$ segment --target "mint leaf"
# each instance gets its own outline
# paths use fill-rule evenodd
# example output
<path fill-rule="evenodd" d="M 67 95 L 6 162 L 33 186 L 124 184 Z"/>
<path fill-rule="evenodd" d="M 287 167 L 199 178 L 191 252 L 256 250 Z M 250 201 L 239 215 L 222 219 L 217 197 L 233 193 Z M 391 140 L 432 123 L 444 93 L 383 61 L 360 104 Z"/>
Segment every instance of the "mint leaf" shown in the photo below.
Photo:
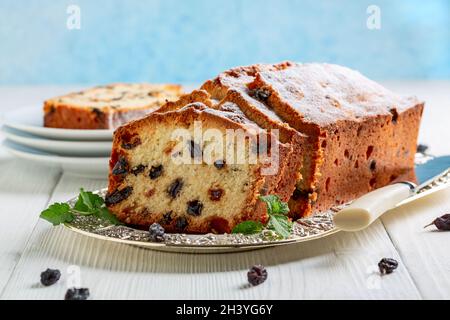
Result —
<path fill-rule="evenodd" d="M 46 220 L 53 224 L 55 226 L 61 224 L 61 223 L 70 222 L 74 220 L 74 217 L 70 210 L 70 206 L 68 204 L 64 203 L 54 203 L 47 209 L 41 212 L 40 216 L 41 218 Z"/>
<path fill-rule="evenodd" d="M 77 201 L 74 207 L 74 210 L 78 211 L 81 213 L 87 213 L 92 214 L 98 209 L 102 207 L 104 203 L 104 200 L 99 196 L 88 191 L 84 191 L 83 187 L 82 189 L 81 187 L 79 196 Z"/>
<path fill-rule="evenodd" d="M 112 214 L 104 204 L 104 199 L 98 195 L 81 188 L 77 201 L 72 209 L 67 203 L 56 203 L 52 205 L 46 210 L 41 213 L 41 218 L 42 218 L 50 222 L 54 225 L 73 221 L 75 217 L 74 214 L 86 215 L 93 215 L 116 225 L 121 224 L 119 220 Z"/>
<path fill-rule="evenodd" d="M 94 213 L 94 215 L 111 223 L 115 225 L 118 225 L 122 223 L 117 219 L 117 217 L 112 214 L 106 207 L 105 207 L 97 209 Z"/>
<path fill-rule="evenodd" d="M 286 238 L 290 236 L 292 229 L 292 223 L 286 215 L 278 214 L 274 214 L 276 215 L 269 215 L 269 219 L 268 223 L 267 228 L 274 231 L 279 235 L 284 238 Z"/>
<path fill-rule="evenodd" d="M 261 196 L 260 200 L 265 202 L 267 206 L 267 212 L 269 216 L 269 220 L 267 226 L 267 228 L 274 231 L 283 238 L 287 238 L 290 234 L 292 230 L 292 223 L 288 217 L 289 208 L 287 203 L 281 201 L 277 195 L 269 195 L 267 196 Z"/>
<path fill-rule="evenodd" d="M 265 202 L 267 206 L 267 213 L 269 217 L 268 222 L 266 228 L 273 231 L 283 238 L 289 237 L 291 233 L 293 224 L 287 215 L 289 211 L 289 208 L 287 203 L 281 201 L 277 195 L 269 195 L 265 196 L 260 196 L 259 199 Z M 232 231 L 232 233 L 253 234 L 261 232 L 264 228 L 264 225 L 260 222 L 250 221 L 246 221 L 237 225 Z"/>
<path fill-rule="evenodd" d="M 241 223 L 240 223 L 233 228 L 232 233 L 237 234 L 235 233 L 240 233 L 246 235 L 258 233 L 262 231 L 264 227 L 262 223 L 261 222 L 251 221 L 245 221 Z"/>
<path fill-rule="evenodd" d="M 267 212 L 269 215 L 276 214 L 281 214 L 285 215 L 289 212 L 289 208 L 287 203 L 282 202 L 277 195 L 269 195 L 265 196 L 260 196 L 259 198 L 260 200 L 265 202 L 267 206 Z"/>

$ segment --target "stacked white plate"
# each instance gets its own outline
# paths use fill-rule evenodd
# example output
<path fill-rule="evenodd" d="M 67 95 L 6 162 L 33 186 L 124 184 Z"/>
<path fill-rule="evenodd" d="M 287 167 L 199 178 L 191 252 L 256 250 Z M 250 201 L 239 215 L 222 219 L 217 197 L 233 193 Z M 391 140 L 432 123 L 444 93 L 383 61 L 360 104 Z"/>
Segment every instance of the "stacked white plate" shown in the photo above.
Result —
<path fill-rule="evenodd" d="M 108 165 L 112 144 L 113 130 L 83 130 L 48 128 L 43 126 L 43 112 L 41 106 L 32 106 L 12 111 L 3 116 L 3 123 L 2 132 L 6 139 L 3 142 L 3 147 L 17 157 L 31 161 L 38 162 L 47 166 L 54 166 L 62 168 L 67 173 L 85 177 L 106 179 L 108 174 Z"/>

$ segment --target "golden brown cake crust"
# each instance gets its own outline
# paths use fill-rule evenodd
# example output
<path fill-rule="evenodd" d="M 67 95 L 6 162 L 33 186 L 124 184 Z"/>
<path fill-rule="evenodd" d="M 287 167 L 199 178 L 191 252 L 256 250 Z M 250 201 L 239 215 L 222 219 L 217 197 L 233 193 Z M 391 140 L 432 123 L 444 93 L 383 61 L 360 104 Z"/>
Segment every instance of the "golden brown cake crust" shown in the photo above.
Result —
<path fill-rule="evenodd" d="M 44 127 L 75 129 L 113 129 L 123 124 L 146 115 L 158 108 L 166 102 L 176 100 L 182 93 L 181 86 L 169 84 L 160 85 L 152 84 L 131 84 L 118 83 L 96 87 L 79 92 L 69 94 L 44 101 Z"/>
<path fill-rule="evenodd" d="M 263 70 L 255 74 L 254 81 L 247 86 L 249 90 L 265 97 L 265 104 L 297 130 L 308 134 L 320 148 L 316 176 L 318 177 L 311 191 L 308 195 L 314 211 L 323 211 L 334 205 L 346 203 L 372 190 L 399 180 L 415 180 L 414 171 L 414 159 L 418 134 L 424 103 L 413 97 L 404 97 L 395 94 L 357 72 L 341 66 L 326 64 L 299 64 L 291 63 L 288 67 L 277 70 Z M 289 203 L 291 210 L 301 213 L 303 203 L 298 204 L 294 196 Z M 298 192 L 298 198 L 305 197 L 306 193 Z"/>

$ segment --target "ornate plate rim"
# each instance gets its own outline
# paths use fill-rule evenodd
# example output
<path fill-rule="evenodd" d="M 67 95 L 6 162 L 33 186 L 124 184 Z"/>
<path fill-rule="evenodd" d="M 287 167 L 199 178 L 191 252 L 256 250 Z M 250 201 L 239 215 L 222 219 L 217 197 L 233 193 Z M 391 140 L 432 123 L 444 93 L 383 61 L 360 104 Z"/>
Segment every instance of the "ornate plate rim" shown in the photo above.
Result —
<path fill-rule="evenodd" d="M 146 241 L 123 239 L 106 235 L 83 229 L 71 223 L 63 223 L 64 227 L 73 232 L 96 239 L 129 245 L 161 251 L 187 253 L 220 253 L 246 251 L 278 246 L 298 243 L 320 239 L 334 234 L 341 231 L 333 226 L 323 231 L 303 236 L 295 235 L 291 238 L 285 239 L 266 240 L 254 243 L 235 243 L 231 244 L 223 243 L 214 244 L 176 243 L 162 243 Z M 231 235 L 223 235 L 203 234 L 195 235 L 191 234 L 171 233 L 170 236 L 177 236 L 202 239 L 202 237 L 213 236 L 225 237 Z M 327 215 L 332 215 L 331 212 L 337 210 L 335 209 L 316 217 L 319 219 Z M 92 192 L 100 194 L 105 192 L 107 188 L 103 188 Z M 137 232 L 146 232 L 127 226 L 121 226 L 127 229 L 135 230 Z M 65 202 L 72 204 L 76 201 L 77 197 L 74 197 Z M 307 228 L 309 226 L 295 222 L 302 228 Z M 312 219 L 315 217 L 309 217 L 304 220 Z M 107 225 L 104 231 L 110 227 Z M 332 218 L 329 220 L 332 225 Z"/>

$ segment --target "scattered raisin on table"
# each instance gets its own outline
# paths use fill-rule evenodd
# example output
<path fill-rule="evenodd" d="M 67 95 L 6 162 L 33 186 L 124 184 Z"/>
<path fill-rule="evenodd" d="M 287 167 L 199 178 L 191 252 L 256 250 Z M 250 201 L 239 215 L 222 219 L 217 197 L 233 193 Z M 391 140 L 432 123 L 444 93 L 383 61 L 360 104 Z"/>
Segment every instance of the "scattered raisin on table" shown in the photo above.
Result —
<path fill-rule="evenodd" d="M 169 195 L 173 198 L 174 198 L 178 197 L 180 193 L 183 186 L 183 182 L 181 178 L 178 178 L 170 185 L 167 191 Z"/>
<path fill-rule="evenodd" d="M 389 258 L 383 258 L 378 264 L 379 269 L 381 274 L 383 275 L 386 274 L 390 274 L 398 267 L 398 263 L 395 259 Z"/>
<path fill-rule="evenodd" d="M 154 180 L 161 176 L 163 172 L 163 166 L 161 165 L 157 165 L 159 166 L 153 166 L 151 167 L 149 175 L 150 179 Z"/>
<path fill-rule="evenodd" d="M 433 222 L 426 226 L 425 227 L 425 228 L 431 226 L 431 225 L 435 225 L 438 230 L 445 231 L 450 231 L 450 214 L 444 214 L 443 216 L 436 218 Z"/>
<path fill-rule="evenodd" d="M 68 289 L 65 295 L 65 300 L 87 300 L 89 297 L 90 293 L 88 288 L 72 288 Z"/>
<path fill-rule="evenodd" d="M 149 235 L 150 241 L 155 242 L 164 242 L 165 238 L 164 237 L 165 233 L 165 229 L 159 224 L 157 223 L 153 223 L 149 228 Z"/>
<path fill-rule="evenodd" d="M 47 268 L 48 269 L 41 273 L 40 278 L 41 284 L 45 286 L 49 286 L 54 284 L 60 279 L 61 273 L 59 270 L 55 269 L 51 269 Z"/>
<path fill-rule="evenodd" d="M 200 216 L 203 209 L 203 204 L 198 200 L 188 201 L 187 213 L 194 216 Z"/>
<path fill-rule="evenodd" d="M 251 285 L 256 286 L 265 282 L 268 276 L 267 270 L 261 265 L 255 265 L 247 272 L 248 281 Z"/>

